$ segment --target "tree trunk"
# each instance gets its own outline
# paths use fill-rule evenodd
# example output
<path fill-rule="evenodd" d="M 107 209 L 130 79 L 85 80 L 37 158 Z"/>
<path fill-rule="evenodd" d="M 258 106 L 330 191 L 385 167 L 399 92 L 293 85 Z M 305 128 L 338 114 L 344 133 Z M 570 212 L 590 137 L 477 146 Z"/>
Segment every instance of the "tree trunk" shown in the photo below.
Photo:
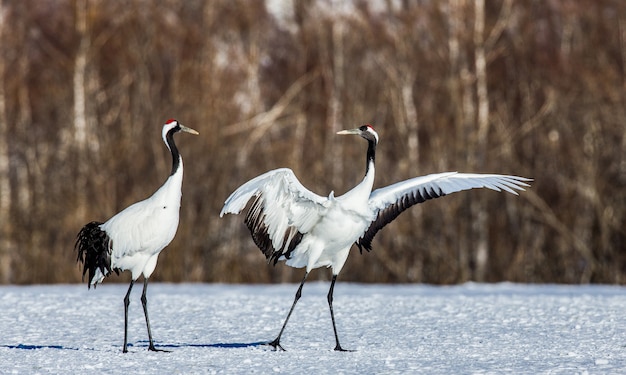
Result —
<path fill-rule="evenodd" d="M 476 140 L 473 151 L 474 157 L 474 167 L 477 171 L 482 173 L 485 166 L 485 155 L 487 147 L 487 139 L 489 128 L 489 103 L 487 83 L 487 73 L 484 40 L 484 30 L 485 22 L 484 17 L 485 7 L 484 0 L 475 0 L 474 5 L 475 14 L 474 27 L 474 53 L 475 59 L 474 64 L 476 78 L 477 116 L 477 125 Z M 489 214 L 486 208 L 486 202 L 482 194 L 480 199 L 472 200 L 470 209 L 473 222 L 473 230 L 476 241 L 474 256 L 474 280 L 481 282 L 485 280 L 487 269 L 489 253 L 488 243 L 489 233 L 488 223 L 489 219 Z"/>
<path fill-rule="evenodd" d="M 82 222 L 86 220 L 87 214 L 87 181 L 88 167 L 85 162 L 89 147 L 88 135 L 90 131 L 87 112 L 87 83 L 86 79 L 88 64 L 88 53 L 90 45 L 90 40 L 87 28 L 87 16 L 88 0 L 79 0 L 75 2 L 76 22 L 75 27 L 80 38 L 80 42 L 78 50 L 74 60 L 73 86 L 74 100 L 74 122 L 73 137 L 68 137 L 63 141 L 68 142 L 74 142 L 75 149 L 77 150 L 77 156 L 74 162 L 78 163 L 75 183 L 76 205 L 76 219 Z M 65 148 L 71 149 L 70 145 L 65 144 Z"/>
<path fill-rule="evenodd" d="M 14 250 L 10 222 L 11 186 L 10 182 L 9 145 L 8 139 L 9 135 L 7 114 L 6 111 L 6 97 L 4 84 L 5 80 L 5 60 L 0 58 L 0 283 L 4 284 L 9 283 L 11 279 L 12 261 L 12 254 Z M 5 24 L 4 19 L 6 10 L 4 4 L 0 2 L 0 55 L 4 56 L 4 34 Z"/>

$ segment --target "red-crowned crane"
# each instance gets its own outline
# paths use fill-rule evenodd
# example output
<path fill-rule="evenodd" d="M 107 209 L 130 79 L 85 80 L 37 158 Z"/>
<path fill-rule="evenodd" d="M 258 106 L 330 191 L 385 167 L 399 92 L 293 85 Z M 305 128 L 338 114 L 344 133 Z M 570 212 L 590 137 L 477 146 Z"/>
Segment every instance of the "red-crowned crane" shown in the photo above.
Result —
<path fill-rule="evenodd" d="M 118 274 L 125 270 L 131 271 L 132 279 L 124 299 L 124 339 L 123 352 L 127 353 L 128 309 L 131 291 L 136 280 L 143 275 L 144 281 L 141 299 L 147 326 L 149 345 L 148 349 L 152 351 L 162 351 L 155 348 L 153 341 L 148 315 L 146 294 L 148 281 L 156 266 L 159 254 L 173 239 L 178 228 L 183 174 L 183 161 L 174 141 L 174 134 L 181 131 L 196 135 L 198 132 L 181 124 L 176 120 L 170 119 L 162 127 L 162 137 L 172 156 L 172 166 L 170 175 L 162 186 L 151 196 L 126 208 L 104 223 L 94 221 L 84 226 L 78 234 L 75 248 L 78 254 L 77 261 L 83 263 L 83 278 L 88 271 L 88 288 L 92 285 L 95 287 L 114 271 Z"/>
<path fill-rule="evenodd" d="M 310 271 L 320 267 L 332 267 L 332 279 L 327 297 L 336 343 L 335 350 L 343 351 L 338 338 L 333 309 L 333 292 L 336 279 L 348 256 L 352 243 L 360 249 L 371 250 L 371 243 L 376 233 L 405 210 L 415 204 L 456 192 L 476 188 L 486 188 L 498 191 L 502 190 L 517 195 L 516 190 L 523 190 L 531 179 L 514 176 L 490 174 L 469 174 L 452 172 L 435 174 L 414 178 L 372 191 L 375 171 L 375 152 L 379 137 L 371 125 L 363 125 L 355 129 L 341 131 L 336 134 L 352 134 L 362 136 L 368 143 L 365 178 L 359 184 L 342 196 L 335 197 L 332 192 L 328 197 L 319 196 L 305 188 L 295 176 L 292 170 L 286 168 L 269 171 L 247 182 L 234 191 L 226 200 L 220 216 L 229 213 L 238 214 L 252 201 L 244 221 L 251 233 L 253 240 L 265 255 L 269 262 L 285 261 L 288 266 L 306 269 L 290 310 L 278 335 L 269 345 L 284 350 L 280 344 L 281 337 L 297 302 L 301 296 L 303 286 Z"/>

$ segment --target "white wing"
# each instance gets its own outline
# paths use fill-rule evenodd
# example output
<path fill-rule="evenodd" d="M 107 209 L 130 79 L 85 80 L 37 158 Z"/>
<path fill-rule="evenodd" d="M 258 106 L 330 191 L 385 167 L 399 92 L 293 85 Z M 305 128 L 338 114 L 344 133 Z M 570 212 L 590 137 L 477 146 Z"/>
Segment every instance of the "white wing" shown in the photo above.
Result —
<path fill-rule="evenodd" d="M 149 198 L 130 206 L 111 218 L 100 227 L 111 237 L 114 257 L 129 257 L 139 252 L 143 252 L 148 256 L 158 253 L 170 243 L 174 237 L 177 230 L 179 219 L 178 206 L 174 205 L 166 208 L 161 205 L 156 205 L 154 201 Z"/>
<path fill-rule="evenodd" d="M 303 235 L 309 232 L 326 210 L 329 202 L 328 198 L 317 195 L 305 188 L 290 169 L 284 168 L 267 172 L 245 183 L 228 197 L 221 212 L 220 217 L 228 213 L 239 214 L 251 199 L 255 198 L 249 209 L 244 221 L 250 230 L 254 241 L 263 252 L 268 260 L 276 262 L 283 256 L 288 259 L 290 254 L 300 242 Z"/>
<path fill-rule="evenodd" d="M 524 182 L 533 180 L 523 177 L 492 174 L 471 174 L 452 172 L 447 172 L 413 178 L 382 188 L 374 190 L 370 196 L 369 205 L 378 215 L 357 243 L 359 247 L 371 250 L 371 242 L 377 232 L 408 208 L 416 204 L 452 193 L 475 188 L 486 188 L 497 191 L 505 191 L 517 195 L 516 190 L 523 190 L 530 185 Z"/>

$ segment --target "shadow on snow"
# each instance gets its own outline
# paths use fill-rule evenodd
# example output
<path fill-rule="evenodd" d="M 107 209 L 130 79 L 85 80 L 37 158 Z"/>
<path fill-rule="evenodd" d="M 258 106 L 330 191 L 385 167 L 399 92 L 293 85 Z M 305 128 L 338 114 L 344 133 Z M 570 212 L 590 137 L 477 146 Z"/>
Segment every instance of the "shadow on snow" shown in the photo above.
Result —
<path fill-rule="evenodd" d="M 165 344 L 155 344 L 158 350 L 160 348 L 166 349 L 171 348 L 239 348 L 260 347 L 267 346 L 270 344 L 266 341 L 261 342 L 239 343 L 209 343 L 205 344 L 195 343 Z M 137 345 L 133 345 L 136 347 L 148 347 L 148 342 L 140 341 L 141 344 Z M 133 346 L 130 342 L 128 345 L 129 347 Z"/>
<path fill-rule="evenodd" d="M 250 343 L 224 343 L 202 344 L 187 343 L 175 344 L 158 344 L 156 348 L 228 348 L 243 348 L 267 346 L 269 342 L 252 342 Z M 43 345 L 23 344 L 22 343 L 15 345 L 0 345 L 0 348 L 17 349 L 24 350 L 54 349 L 59 350 L 80 350 L 79 348 L 71 347 L 66 347 L 62 345 Z M 128 344 L 128 347 L 147 348 L 149 343 L 146 341 L 138 345 Z"/>
<path fill-rule="evenodd" d="M 61 345 L 37 345 L 23 344 L 19 344 L 17 345 L 0 345 L 0 347 L 2 347 L 12 349 L 31 350 L 46 349 L 69 350 L 79 350 L 78 348 L 66 347 L 65 347 Z"/>

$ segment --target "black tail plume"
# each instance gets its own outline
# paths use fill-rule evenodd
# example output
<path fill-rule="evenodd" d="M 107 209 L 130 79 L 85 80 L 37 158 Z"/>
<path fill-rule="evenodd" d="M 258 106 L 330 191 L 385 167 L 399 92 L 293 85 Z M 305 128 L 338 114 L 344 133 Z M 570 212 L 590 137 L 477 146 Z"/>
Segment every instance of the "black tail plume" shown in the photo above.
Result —
<path fill-rule="evenodd" d="M 77 239 L 75 245 L 75 249 L 77 252 L 77 262 L 83 263 L 83 273 L 82 277 L 84 282 L 84 275 L 89 271 L 88 286 L 89 289 L 97 268 L 107 277 L 111 272 L 111 257 L 110 250 L 111 248 L 110 239 L 106 232 L 99 228 L 102 223 L 94 221 L 84 226 L 77 235 Z"/>

